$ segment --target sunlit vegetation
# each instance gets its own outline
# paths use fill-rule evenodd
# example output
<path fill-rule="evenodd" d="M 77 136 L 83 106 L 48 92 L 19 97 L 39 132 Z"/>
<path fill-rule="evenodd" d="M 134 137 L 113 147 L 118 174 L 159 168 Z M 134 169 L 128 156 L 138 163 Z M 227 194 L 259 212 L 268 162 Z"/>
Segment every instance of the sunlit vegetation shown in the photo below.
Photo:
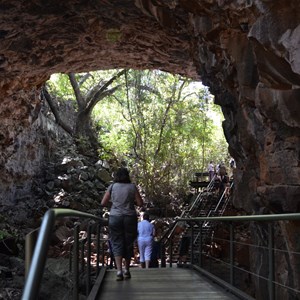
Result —
<path fill-rule="evenodd" d="M 112 159 L 129 167 L 135 181 L 140 185 L 148 200 L 154 202 L 169 198 L 170 200 L 181 196 L 188 192 L 189 187 L 188 182 L 195 171 L 206 171 L 209 160 L 219 162 L 228 160 L 227 144 L 222 133 L 221 124 L 222 117 L 219 107 L 213 104 L 213 97 L 209 92 L 207 88 L 186 78 L 160 71 L 110 70 L 79 74 L 73 74 L 73 79 L 77 81 L 75 87 L 70 76 L 60 74 L 52 77 L 47 86 L 51 93 L 57 95 L 61 99 L 73 99 L 77 103 L 78 111 L 83 110 L 78 101 L 78 94 L 85 102 L 84 110 L 88 105 L 89 99 L 98 92 L 98 98 L 94 98 L 94 104 L 89 114 L 91 128 L 96 132 L 99 144 L 98 153 L 101 159 Z M 85 131 L 81 131 L 81 139 Z M 81 126 L 79 121 L 77 128 Z"/>

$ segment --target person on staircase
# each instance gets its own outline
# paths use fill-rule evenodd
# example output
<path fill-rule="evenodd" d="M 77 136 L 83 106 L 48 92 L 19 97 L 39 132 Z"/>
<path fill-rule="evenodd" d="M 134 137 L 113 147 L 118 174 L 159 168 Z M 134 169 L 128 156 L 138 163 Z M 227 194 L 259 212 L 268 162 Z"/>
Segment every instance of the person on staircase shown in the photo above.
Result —
<path fill-rule="evenodd" d="M 180 242 L 179 248 L 179 252 L 178 265 L 185 264 L 187 263 L 188 254 L 190 246 L 191 240 L 190 232 L 188 231 L 189 227 L 187 223 L 188 222 L 179 222 L 178 225 L 179 226 L 182 228 L 182 236 Z"/>
<path fill-rule="evenodd" d="M 210 161 L 210 163 L 208 165 L 209 181 L 211 182 L 214 177 L 215 173 L 215 168 L 213 162 L 214 161 Z"/>
<path fill-rule="evenodd" d="M 109 186 L 101 202 L 101 206 L 108 206 L 109 202 L 111 202 L 110 216 L 108 225 L 113 254 L 114 254 L 117 271 L 117 276 L 116 280 L 120 281 L 131 278 L 131 275 L 129 270 L 131 259 L 134 255 L 133 250 L 134 243 L 137 237 L 137 215 L 135 205 L 142 207 L 143 205 L 143 201 L 139 192 L 135 184 L 131 183 L 129 172 L 126 168 L 119 168 L 115 176 L 114 183 Z M 125 261 L 125 270 L 123 274 L 122 268 L 123 258 Z"/>
<path fill-rule="evenodd" d="M 142 268 L 144 268 L 148 269 L 150 264 L 152 252 L 153 250 L 153 241 L 155 234 L 155 228 L 153 224 L 149 222 L 149 215 L 146 211 L 141 214 L 141 220 L 138 224 L 138 240 L 137 238 L 140 257 L 140 263 Z"/>
<path fill-rule="evenodd" d="M 230 170 L 230 178 L 233 178 L 234 170 L 236 167 L 236 163 L 234 159 L 234 158 L 231 157 L 229 162 Z"/>
<path fill-rule="evenodd" d="M 225 190 L 225 195 L 227 196 L 229 192 L 229 179 L 226 168 L 223 164 L 220 168 L 218 176 L 217 176 L 220 182 L 219 191 L 219 196 L 222 196 Z"/>

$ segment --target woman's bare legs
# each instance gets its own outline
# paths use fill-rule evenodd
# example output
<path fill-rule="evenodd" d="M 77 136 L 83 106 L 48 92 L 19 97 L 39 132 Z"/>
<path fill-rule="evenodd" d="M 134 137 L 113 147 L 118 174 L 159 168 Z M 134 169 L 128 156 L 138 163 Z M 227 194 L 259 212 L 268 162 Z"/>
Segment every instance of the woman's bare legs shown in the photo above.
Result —
<path fill-rule="evenodd" d="M 115 260 L 117 269 L 118 274 L 119 272 L 122 273 L 122 256 L 115 256 Z"/>
<path fill-rule="evenodd" d="M 118 272 L 122 272 L 122 257 L 120 256 L 116 256 L 115 259 L 117 270 Z M 129 271 L 131 261 L 130 257 L 129 259 L 125 259 L 125 270 Z"/>
<path fill-rule="evenodd" d="M 129 258 L 130 259 L 125 259 L 125 270 L 129 271 L 131 259 Z"/>

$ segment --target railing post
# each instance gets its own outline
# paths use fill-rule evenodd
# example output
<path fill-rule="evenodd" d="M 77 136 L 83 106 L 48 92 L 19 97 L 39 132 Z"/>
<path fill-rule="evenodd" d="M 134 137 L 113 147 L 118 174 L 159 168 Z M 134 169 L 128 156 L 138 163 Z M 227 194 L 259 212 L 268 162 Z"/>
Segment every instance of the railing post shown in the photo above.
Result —
<path fill-rule="evenodd" d="M 49 239 L 55 220 L 55 214 L 53 210 L 49 210 L 45 215 L 42 222 L 34 252 L 31 262 L 29 271 L 27 275 L 25 286 L 23 291 L 22 300 L 30 300 L 37 299 L 40 287 L 40 283 L 43 275 L 44 267 L 46 262 L 47 252 L 49 244 L 50 238 Z"/>
<path fill-rule="evenodd" d="M 81 264 L 81 270 L 79 271 L 84 272 L 85 266 L 84 251 L 85 253 L 85 240 L 81 240 L 79 243 L 79 247 L 82 248 L 78 251 L 80 251 L 79 257 Z"/>
<path fill-rule="evenodd" d="M 194 246 L 193 248 L 194 242 L 194 223 L 189 224 L 191 225 L 191 238 L 190 242 L 191 252 L 191 264 L 194 264 Z"/>
<path fill-rule="evenodd" d="M 101 247 L 102 253 L 102 265 L 104 268 L 105 264 L 105 242 L 103 241 L 101 245 L 102 245 L 102 249 Z M 112 253 L 112 251 L 110 254 L 111 257 Z"/>
<path fill-rule="evenodd" d="M 170 246 L 170 258 L 169 267 L 172 268 L 173 254 L 173 237 L 171 237 Z"/>
<path fill-rule="evenodd" d="M 269 269 L 268 284 L 269 296 L 269 300 L 274 300 L 275 295 L 274 276 L 274 234 L 273 225 L 274 224 L 270 223 L 268 225 L 268 253 Z"/>
<path fill-rule="evenodd" d="M 161 243 L 160 251 L 161 249 L 161 268 L 165 268 L 166 266 L 166 259 L 165 250 L 165 246 L 163 242 L 159 242 Z"/>
<path fill-rule="evenodd" d="M 25 242 L 25 277 L 27 277 L 27 273 L 28 274 L 31 262 L 38 235 L 38 230 L 33 230 L 28 234 L 26 235 Z"/>
<path fill-rule="evenodd" d="M 78 300 L 79 282 L 79 265 L 78 267 L 79 259 L 79 225 L 76 225 L 74 229 L 74 237 L 73 256 L 73 298 L 74 300 Z"/>
<path fill-rule="evenodd" d="M 97 255 L 96 262 L 97 260 L 97 276 L 98 276 L 100 269 L 100 230 L 101 232 L 100 228 L 100 224 L 97 225 L 96 237 L 96 241 Z M 103 266 L 104 268 L 104 265 Z"/>
<path fill-rule="evenodd" d="M 69 248 L 70 248 L 69 253 L 69 271 L 71 275 L 72 271 L 72 269 L 73 263 L 72 265 L 73 259 L 72 255 L 73 251 L 73 244 L 71 244 Z"/>
<path fill-rule="evenodd" d="M 94 219 L 99 221 L 99 217 L 86 213 L 68 209 L 56 208 L 58 209 L 49 209 L 44 216 L 39 233 L 30 265 L 29 271 L 26 277 L 26 280 L 22 296 L 22 300 L 33 300 L 37 299 L 39 291 L 47 256 L 47 253 L 56 218 L 60 217 L 80 217 Z M 79 228 L 75 226 L 74 231 L 74 241 L 73 246 L 70 247 L 71 255 L 69 256 L 70 264 L 69 270 L 74 272 L 72 275 L 74 283 L 73 295 L 73 299 L 78 299 L 79 281 Z M 33 242 L 29 240 L 27 257 L 30 258 L 33 246 Z"/>
<path fill-rule="evenodd" d="M 90 290 L 90 283 L 91 265 L 91 224 L 89 224 L 87 230 L 87 265 L 86 282 L 86 294 L 88 297 Z"/>
<path fill-rule="evenodd" d="M 234 285 L 234 227 L 233 222 L 231 222 L 229 223 L 230 229 L 230 283 L 233 287 Z"/>
<path fill-rule="evenodd" d="M 203 224 L 201 221 L 199 224 L 198 222 L 199 230 L 199 267 L 203 268 L 202 267 L 202 224 Z"/>

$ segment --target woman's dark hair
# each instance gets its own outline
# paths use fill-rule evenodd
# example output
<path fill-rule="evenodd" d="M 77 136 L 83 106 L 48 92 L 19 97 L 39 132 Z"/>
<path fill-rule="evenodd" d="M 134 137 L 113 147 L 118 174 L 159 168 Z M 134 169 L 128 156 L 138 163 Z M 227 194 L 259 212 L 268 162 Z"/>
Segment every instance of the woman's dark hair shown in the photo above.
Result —
<path fill-rule="evenodd" d="M 116 173 L 115 175 L 114 182 L 123 183 L 131 183 L 131 179 L 130 178 L 128 169 L 124 168 L 119 168 Z"/>

